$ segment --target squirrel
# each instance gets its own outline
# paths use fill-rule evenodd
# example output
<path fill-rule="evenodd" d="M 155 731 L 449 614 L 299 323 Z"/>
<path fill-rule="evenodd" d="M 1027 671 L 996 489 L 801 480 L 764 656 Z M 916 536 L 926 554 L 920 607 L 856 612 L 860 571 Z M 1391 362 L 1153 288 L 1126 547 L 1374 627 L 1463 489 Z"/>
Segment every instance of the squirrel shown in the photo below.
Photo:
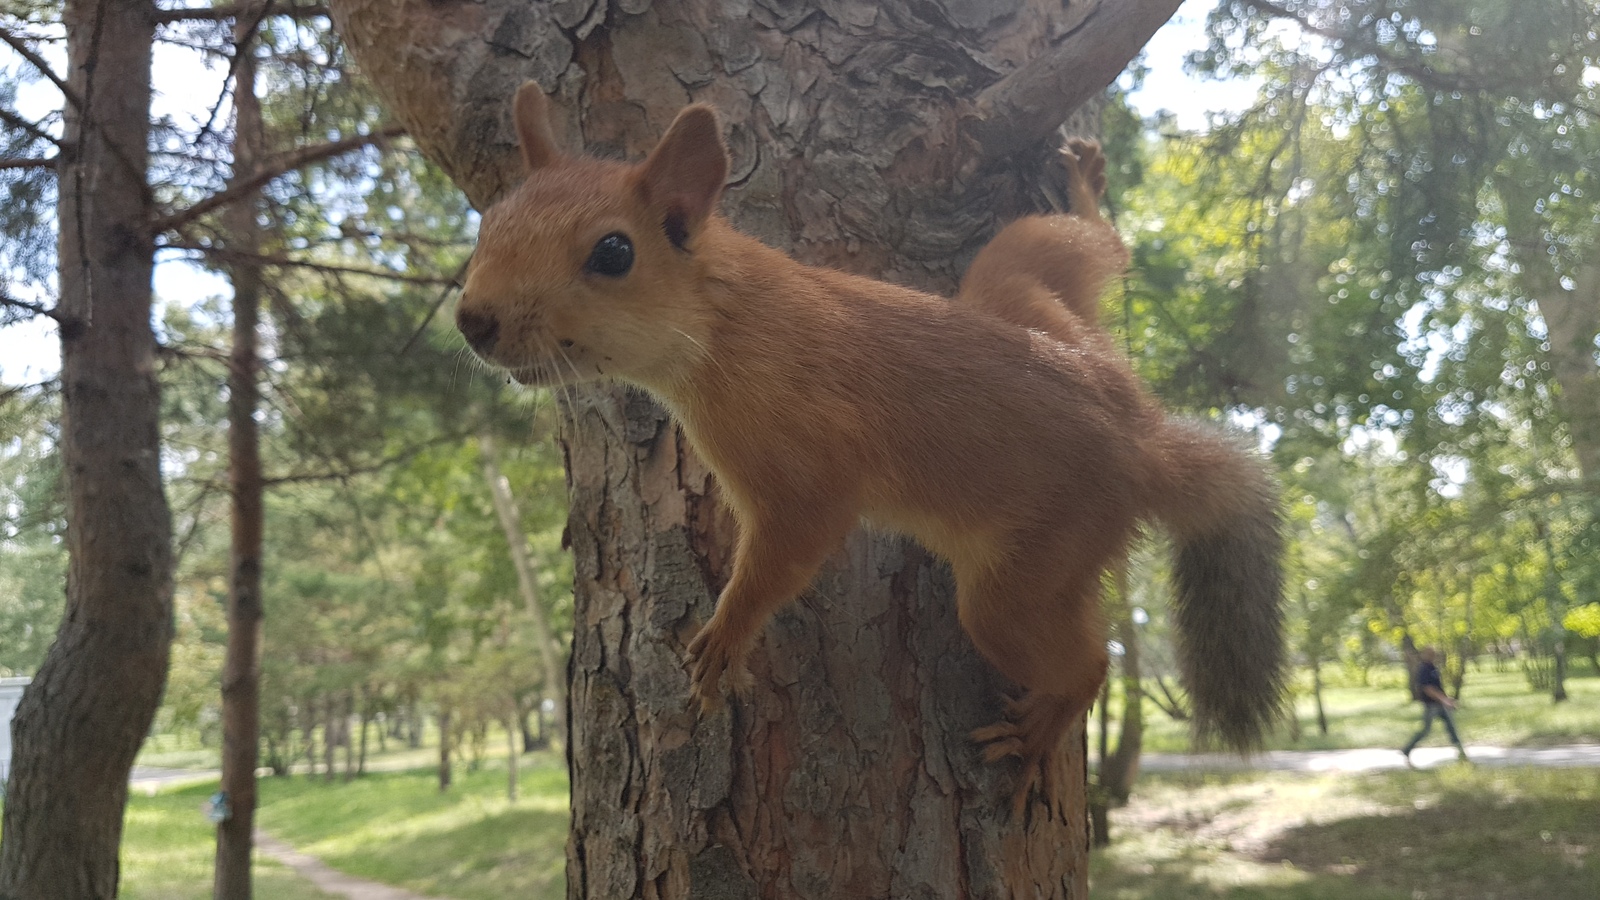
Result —
<path fill-rule="evenodd" d="M 1019 807 L 1066 731 L 1093 703 L 1108 671 L 1107 637 L 1099 602 L 1101 573 L 1121 561 L 1143 522 L 1157 521 L 1174 537 L 1178 653 L 1201 739 L 1217 738 L 1243 752 L 1257 745 L 1280 711 L 1284 665 L 1278 513 L 1273 484 L 1259 461 L 1210 428 L 1167 418 L 1095 318 L 1103 286 L 1127 266 L 1127 250 L 1097 209 L 1105 165 L 1096 144 L 1075 141 L 1064 154 L 1074 214 L 1023 218 L 1002 230 L 976 257 L 954 301 L 852 274 L 808 266 L 735 230 L 717 210 L 730 164 L 716 113 L 704 104 L 684 108 L 645 160 L 633 165 L 567 155 L 555 145 L 544 92 L 530 81 L 516 93 L 512 113 L 528 178 L 485 213 L 456 314 L 458 328 L 477 355 L 525 385 L 548 386 L 611 378 L 643 388 L 661 401 L 716 475 L 739 527 L 732 572 L 712 616 L 688 646 L 692 692 L 707 709 L 720 702 L 722 685 L 747 691 L 746 656 L 769 617 L 797 596 L 860 520 L 911 535 L 953 567 L 960 623 L 982 656 L 1025 691 L 995 724 L 973 732 L 989 760 L 1020 756 Z"/>

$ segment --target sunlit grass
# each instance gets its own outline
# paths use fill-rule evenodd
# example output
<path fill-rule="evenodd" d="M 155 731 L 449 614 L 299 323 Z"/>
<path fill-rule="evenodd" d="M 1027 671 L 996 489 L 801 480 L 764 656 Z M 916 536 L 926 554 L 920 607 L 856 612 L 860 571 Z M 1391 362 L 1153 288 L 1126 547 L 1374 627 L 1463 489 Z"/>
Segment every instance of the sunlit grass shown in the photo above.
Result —
<path fill-rule="evenodd" d="M 217 789 L 214 781 L 150 794 L 136 792 L 130 797 L 125 819 L 121 858 L 121 897 L 133 900 L 201 900 L 211 897 L 215 846 L 215 828 L 202 814 L 201 805 Z M 287 868 L 257 855 L 254 866 L 255 895 L 273 900 L 322 900 L 333 896 L 320 891 Z"/>
<path fill-rule="evenodd" d="M 1095 853 L 1091 865 L 1092 896 L 1120 900 L 1208 897 L 1241 900 L 1270 897 L 1297 900 L 1586 900 L 1600 896 L 1600 868 L 1593 856 L 1600 843 L 1600 770 L 1495 768 L 1453 765 L 1430 770 L 1323 776 L 1277 773 L 1146 776 L 1128 809 L 1113 812 L 1113 847 Z"/>
<path fill-rule="evenodd" d="M 439 793 L 434 774 L 428 770 L 375 774 L 354 781 L 327 784 L 302 777 L 264 780 L 260 824 L 265 830 L 343 872 L 432 895 L 467 900 L 563 897 L 569 795 L 564 764 L 546 755 L 523 769 L 517 802 L 506 798 L 506 772 L 503 765 L 488 766 L 475 773 L 459 773 L 449 792 Z"/>

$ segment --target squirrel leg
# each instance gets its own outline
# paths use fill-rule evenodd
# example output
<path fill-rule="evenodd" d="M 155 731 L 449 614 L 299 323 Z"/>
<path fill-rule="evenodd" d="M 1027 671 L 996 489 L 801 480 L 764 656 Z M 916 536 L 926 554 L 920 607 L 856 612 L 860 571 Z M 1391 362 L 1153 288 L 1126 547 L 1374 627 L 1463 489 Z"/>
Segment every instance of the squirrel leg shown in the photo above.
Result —
<path fill-rule="evenodd" d="M 814 574 L 850 528 L 851 517 L 811 515 L 782 520 L 756 520 L 742 524 L 729 583 L 719 597 L 714 615 L 689 644 L 691 692 L 707 712 L 721 705 L 720 686 L 725 677 L 734 691 L 745 692 L 752 686 L 750 676 L 743 663 L 755 639 L 770 617 L 806 588 Z"/>
<path fill-rule="evenodd" d="M 1061 150 L 1062 163 L 1068 174 L 1068 201 L 1070 214 L 1093 220 L 1101 220 L 1099 201 L 1107 189 L 1106 166 L 1107 162 L 1099 143 L 1091 139 L 1071 138 Z"/>
<path fill-rule="evenodd" d="M 1008 704 L 1006 716 L 996 724 L 973 731 L 973 740 L 986 745 L 985 756 L 991 763 L 1012 755 L 1021 758 L 1023 768 L 1015 797 L 1019 809 L 1036 783 L 1049 790 L 1048 778 L 1061 737 L 1094 702 L 1109 666 L 1104 624 L 1099 613 L 1099 565 L 1082 565 L 1064 578 L 1044 580 L 1039 571 L 991 573 L 957 589 L 962 624 L 982 654 L 1006 676 L 1026 688 L 1026 694 Z M 1049 559 L 1029 554 L 1024 558 Z"/>

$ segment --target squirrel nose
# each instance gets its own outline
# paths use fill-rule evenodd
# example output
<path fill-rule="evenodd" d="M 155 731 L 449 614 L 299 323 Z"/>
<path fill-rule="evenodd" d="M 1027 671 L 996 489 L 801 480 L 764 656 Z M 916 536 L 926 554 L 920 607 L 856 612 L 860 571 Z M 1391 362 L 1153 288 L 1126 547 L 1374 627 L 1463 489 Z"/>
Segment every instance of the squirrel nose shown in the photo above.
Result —
<path fill-rule="evenodd" d="M 492 351 L 497 339 L 499 328 L 497 319 L 491 315 L 462 310 L 458 310 L 456 320 L 458 328 L 472 348 L 480 354 L 487 354 Z"/>

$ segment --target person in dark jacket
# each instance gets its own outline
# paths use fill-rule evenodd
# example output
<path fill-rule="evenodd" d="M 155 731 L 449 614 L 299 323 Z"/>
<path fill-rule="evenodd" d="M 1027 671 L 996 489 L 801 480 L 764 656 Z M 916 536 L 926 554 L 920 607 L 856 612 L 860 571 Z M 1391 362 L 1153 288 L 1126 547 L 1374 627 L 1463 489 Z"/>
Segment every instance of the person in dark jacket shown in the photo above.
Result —
<path fill-rule="evenodd" d="M 1456 704 L 1443 690 L 1440 671 L 1437 666 L 1437 651 L 1429 646 L 1421 650 L 1416 682 L 1416 696 L 1423 704 L 1423 720 L 1422 727 L 1402 750 L 1408 766 L 1414 767 L 1409 754 L 1429 733 L 1436 718 L 1441 719 L 1462 761 L 1467 761 L 1466 752 L 1458 735 L 1451 714 Z"/>

